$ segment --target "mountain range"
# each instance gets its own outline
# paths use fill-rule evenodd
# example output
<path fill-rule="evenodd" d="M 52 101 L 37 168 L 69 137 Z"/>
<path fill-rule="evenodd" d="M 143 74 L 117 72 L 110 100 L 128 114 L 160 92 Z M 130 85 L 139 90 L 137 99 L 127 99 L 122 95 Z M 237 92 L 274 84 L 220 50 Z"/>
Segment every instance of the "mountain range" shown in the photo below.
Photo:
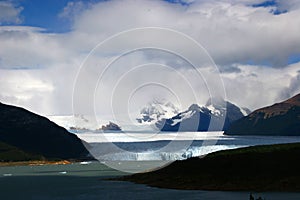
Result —
<path fill-rule="evenodd" d="M 156 127 L 163 131 L 220 131 L 227 130 L 231 123 L 241 118 L 250 113 L 249 109 L 240 108 L 234 104 L 224 100 L 220 99 L 213 103 L 210 98 L 205 106 L 200 106 L 196 104 L 192 104 L 186 111 L 181 112 L 174 116 L 170 118 L 164 118 L 159 120 L 155 123 Z"/>
<path fill-rule="evenodd" d="M 155 125 L 163 131 L 216 131 L 225 130 L 225 134 L 230 135 L 245 135 L 296 136 L 300 136 L 300 94 L 299 94 L 283 102 L 259 109 L 249 114 L 249 110 L 241 108 L 229 102 L 217 102 L 213 104 L 209 101 L 205 106 L 200 106 L 196 104 L 191 105 L 186 111 L 180 112 L 174 116 L 169 118 L 160 118 L 166 116 L 176 110 L 172 108 L 166 108 L 172 104 L 164 104 L 165 109 L 151 109 L 154 111 L 162 111 L 166 114 L 159 116 L 156 120 Z M 89 154 L 81 140 L 76 135 L 69 132 L 48 119 L 21 108 L 0 103 L 0 161 L 40 159 L 75 159 L 79 160 L 88 159 L 93 159 Z M 146 113 L 151 114 L 148 109 Z"/>
<path fill-rule="evenodd" d="M 119 180 L 131 181 L 137 183 L 146 184 L 153 187 L 176 189 L 199 190 L 254 191 L 282 191 L 289 192 L 293 191 L 298 192 L 300 191 L 299 183 L 300 177 L 298 160 L 300 151 L 300 143 L 294 143 L 292 144 L 280 144 L 260 146 L 254 146 L 216 152 L 203 157 L 196 157 L 181 161 L 177 161 L 163 168 L 151 172 L 147 172 L 116 178 Z M 280 103 L 259 109 L 231 123 L 225 133 L 231 135 L 241 135 L 300 136 L 300 94 Z M 187 111 L 180 113 L 176 116 L 170 119 L 170 123 L 178 119 L 182 120 L 190 120 L 194 118 L 193 115 L 198 114 L 204 116 L 204 119 L 208 121 L 210 116 L 217 116 L 213 111 L 220 114 L 219 109 L 210 109 L 196 105 L 192 105 Z M 227 112 L 226 119 L 234 120 L 235 114 L 239 113 L 234 105 L 231 109 L 227 102 Z"/>
<path fill-rule="evenodd" d="M 278 135 L 287 136 L 300 136 L 300 94 L 299 94 L 291 98 L 280 103 L 277 103 L 271 106 L 266 107 L 256 110 L 247 116 L 244 117 L 231 124 L 230 128 L 224 134 L 231 135 L 270 135 L 274 136 Z"/>
<path fill-rule="evenodd" d="M 90 156 L 83 143 L 76 135 L 69 132 L 65 129 L 57 125 L 53 122 L 46 118 L 33 113 L 22 108 L 17 107 L 0 103 L 0 160 L 6 160 L 5 156 L 9 154 L 6 161 L 11 161 L 12 157 L 14 161 L 34 158 L 53 159 L 75 159 L 77 160 L 92 159 Z"/>

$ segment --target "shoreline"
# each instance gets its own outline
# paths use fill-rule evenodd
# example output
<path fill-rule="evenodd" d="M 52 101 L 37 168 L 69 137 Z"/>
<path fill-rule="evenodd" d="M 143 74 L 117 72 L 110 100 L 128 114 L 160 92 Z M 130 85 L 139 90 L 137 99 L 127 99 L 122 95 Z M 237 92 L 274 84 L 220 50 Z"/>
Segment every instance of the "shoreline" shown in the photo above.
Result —
<path fill-rule="evenodd" d="M 110 180 L 123 181 L 127 181 L 139 184 L 144 184 L 151 187 L 170 189 L 189 190 L 224 191 L 244 191 L 267 192 L 273 191 L 276 192 L 300 192 L 300 164 L 298 161 L 300 153 L 300 143 L 292 143 L 288 144 L 265 145 L 248 147 L 231 150 L 225 150 L 209 154 L 204 158 L 196 157 L 180 161 L 176 161 L 164 168 L 155 171 L 130 175 Z"/>
<path fill-rule="evenodd" d="M 20 161 L 4 162 L 0 162 L 0 167 L 4 167 L 17 166 L 33 166 L 50 165 L 65 165 L 69 164 L 76 163 L 76 162 L 66 160 L 56 161 L 50 161 L 44 160 L 46 161 L 40 160 L 34 160 L 32 161 Z"/>

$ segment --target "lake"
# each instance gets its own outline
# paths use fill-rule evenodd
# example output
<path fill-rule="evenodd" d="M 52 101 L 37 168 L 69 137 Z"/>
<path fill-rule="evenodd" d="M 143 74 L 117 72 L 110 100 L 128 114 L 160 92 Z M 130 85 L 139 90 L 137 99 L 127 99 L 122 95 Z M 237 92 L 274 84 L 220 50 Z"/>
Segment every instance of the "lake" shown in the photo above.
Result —
<path fill-rule="evenodd" d="M 186 144 L 187 139 L 194 138 L 195 133 L 189 133 L 189 136 L 184 137 L 180 137 L 174 140 L 169 140 L 175 135 L 164 135 L 164 140 L 155 141 L 151 140 L 122 142 L 112 133 L 106 137 L 117 138 L 110 143 L 103 141 L 95 140 L 98 136 L 83 133 L 79 136 L 89 141 L 94 153 L 101 150 L 106 150 L 106 153 L 99 153 L 102 159 L 101 162 L 87 162 L 63 165 L 23 166 L 0 167 L 0 199 L 34 199 L 38 200 L 55 199 L 68 199 L 72 200 L 89 199 L 128 199 L 132 200 L 137 199 L 193 199 L 214 200 L 218 199 L 223 200 L 249 200 L 249 194 L 254 191 L 236 192 L 206 191 L 189 191 L 154 188 L 129 182 L 113 181 L 106 180 L 109 178 L 125 175 L 129 172 L 134 172 L 152 169 L 156 166 L 163 166 L 177 159 L 184 159 L 188 157 L 197 156 L 220 150 L 253 145 L 300 142 L 300 137 L 272 137 L 250 136 L 234 136 L 212 135 L 205 138 L 201 138 L 203 135 L 197 133 L 196 140 L 192 141 L 186 149 L 182 149 L 179 145 Z M 295 200 L 300 200 L 300 193 L 281 193 L 275 192 L 257 193 L 253 192 L 255 197 L 261 196 L 268 200 L 280 200 L 284 199 Z M 162 149 L 171 142 L 180 148 L 167 152 Z M 106 148 L 112 145 L 118 147 L 119 151 L 111 151 Z M 106 166 L 107 165 L 123 171 L 119 171 Z"/>
<path fill-rule="evenodd" d="M 126 174 L 109 168 L 98 162 L 93 162 L 88 164 L 55 165 L 3 167 L 0 168 L 0 199 L 22 199 L 45 200 L 55 199 L 59 200 L 64 199 L 77 200 L 96 199 L 94 200 L 119 199 L 129 200 L 142 199 L 175 199 L 219 200 L 248 200 L 251 191 L 243 192 L 229 192 L 207 191 L 189 191 L 165 189 L 154 188 L 143 185 L 136 184 L 128 182 L 112 181 L 105 180 L 106 178 L 119 176 Z M 274 193 L 252 193 L 256 196 L 261 196 L 269 200 L 280 200 L 284 199 L 295 200 L 300 200 L 300 193 Z M 139 161 L 143 163 L 148 161 Z"/>

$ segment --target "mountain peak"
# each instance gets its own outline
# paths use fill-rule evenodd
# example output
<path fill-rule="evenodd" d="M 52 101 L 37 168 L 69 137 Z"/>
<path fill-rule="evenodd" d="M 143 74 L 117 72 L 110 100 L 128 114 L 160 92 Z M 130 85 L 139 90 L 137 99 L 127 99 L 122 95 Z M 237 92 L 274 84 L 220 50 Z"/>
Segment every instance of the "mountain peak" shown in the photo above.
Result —
<path fill-rule="evenodd" d="M 197 104 L 193 104 L 185 111 L 179 113 L 171 118 L 160 120 L 155 124 L 160 130 L 165 131 L 220 131 L 224 130 L 228 128 L 229 124 L 238 119 L 244 117 L 242 109 L 233 104 L 229 102 L 225 102 L 224 100 L 220 100 L 220 105 L 215 104 L 216 100 L 213 106 L 210 102 L 208 105 L 210 106 L 200 106 Z M 211 121 L 214 124 L 210 125 Z"/>
<path fill-rule="evenodd" d="M 135 119 L 139 122 L 137 123 L 152 123 L 162 119 L 163 118 L 168 118 L 178 114 L 179 110 L 174 104 L 168 101 L 164 100 L 158 100 L 156 99 L 152 101 L 147 103 L 146 106 L 143 107 L 140 112 L 140 116 L 137 118 Z"/>
<path fill-rule="evenodd" d="M 227 100 L 226 102 L 225 99 L 221 97 L 210 97 L 207 101 L 205 106 L 214 105 L 224 105 L 225 108 L 226 105 Z"/>
<path fill-rule="evenodd" d="M 187 109 L 190 111 L 200 111 L 202 108 L 197 104 L 193 104 Z"/>

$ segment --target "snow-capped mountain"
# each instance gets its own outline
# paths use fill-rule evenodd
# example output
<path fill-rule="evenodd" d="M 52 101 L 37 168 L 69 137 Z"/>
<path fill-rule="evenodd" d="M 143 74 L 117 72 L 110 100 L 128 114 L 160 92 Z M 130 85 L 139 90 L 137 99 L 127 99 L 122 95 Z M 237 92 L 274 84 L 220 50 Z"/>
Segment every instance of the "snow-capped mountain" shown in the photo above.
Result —
<path fill-rule="evenodd" d="M 176 106 L 170 102 L 163 100 L 154 100 L 141 109 L 139 116 L 136 118 L 137 122 L 133 124 L 125 122 L 119 120 L 118 123 L 122 128 L 123 131 L 152 131 L 158 129 L 164 131 L 217 131 L 226 130 L 231 122 L 236 120 L 246 115 L 249 111 L 248 109 L 240 108 L 229 102 L 221 101 L 214 101 L 214 104 L 209 100 L 205 106 L 200 106 L 196 104 L 191 105 L 186 111 L 180 112 Z M 70 115 L 68 116 L 48 116 L 49 119 L 59 125 L 64 127 L 70 131 L 78 133 L 98 130 L 102 125 L 109 124 L 110 121 L 114 121 L 110 117 L 98 116 L 98 121 L 96 122 L 93 117 L 86 115 Z"/>
<path fill-rule="evenodd" d="M 210 99 L 205 106 L 200 106 L 196 104 L 192 104 L 186 111 L 178 113 L 178 114 L 170 118 L 166 118 L 159 120 L 155 123 L 156 127 L 163 131 L 222 131 L 227 129 L 232 122 L 243 117 L 248 113 L 248 109 L 242 109 L 235 105 L 227 101 L 221 100 L 214 101 L 214 104 Z"/>
<path fill-rule="evenodd" d="M 169 102 L 162 100 L 154 100 L 141 109 L 140 114 L 138 118 L 136 118 L 137 122 L 143 124 L 153 124 L 158 121 L 164 118 L 169 118 L 177 114 L 178 114 L 179 110 L 175 105 L 170 102 Z"/>

